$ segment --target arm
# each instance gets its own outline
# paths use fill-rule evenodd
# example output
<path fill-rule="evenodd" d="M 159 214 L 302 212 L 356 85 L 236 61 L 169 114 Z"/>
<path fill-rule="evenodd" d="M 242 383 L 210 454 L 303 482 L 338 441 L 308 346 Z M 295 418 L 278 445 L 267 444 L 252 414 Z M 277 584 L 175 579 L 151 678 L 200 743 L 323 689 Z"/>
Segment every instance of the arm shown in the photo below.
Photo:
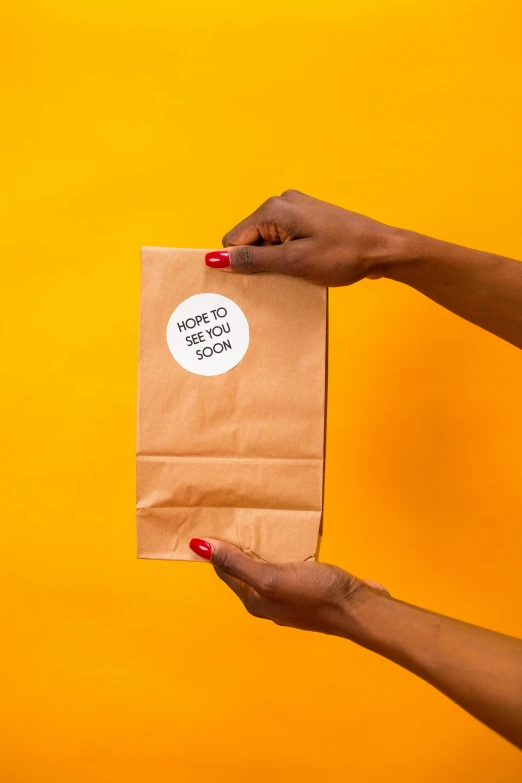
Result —
<path fill-rule="evenodd" d="M 190 546 L 197 554 L 213 563 L 217 574 L 237 595 L 251 614 L 282 625 L 344 637 L 395 662 L 419 676 L 518 747 L 522 748 L 522 641 L 418 608 L 394 599 L 382 587 L 375 587 L 335 566 L 314 562 L 276 565 L 254 560 L 234 547 L 219 541 L 192 539 Z"/>
<path fill-rule="evenodd" d="M 346 636 L 359 644 L 384 656 L 414 673 L 435 687 L 475 717 L 522 749 L 522 641 L 460 621 L 430 612 L 372 591 L 359 602 L 347 607 Z"/>
<path fill-rule="evenodd" d="M 480 251 L 469 249 L 407 231 L 397 232 L 396 246 L 390 255 L 390 260 L 381 266 L 383 276 L 408 284 L 452 312 L 517 346 L 522 349 L 522 263 L 511 259 Z"/>
<path fill-rule="evenodd" d="M 310 197 L 297 191 L 290 190 L 265 202 L 261 207 L 226 234 L 223 240 L 225 250 L 207 254 L 207 264 L 225 271 L 246 273 L 268 271 L 299 276 L 319 284 L 330 286 L 348 285 L 364 278 L 386 277 L 409 285 L 453 312 L 510 342 L 522 349 L 522 263 L 484 252 L 472 250 L 385 225 L 367 217 Z"/>

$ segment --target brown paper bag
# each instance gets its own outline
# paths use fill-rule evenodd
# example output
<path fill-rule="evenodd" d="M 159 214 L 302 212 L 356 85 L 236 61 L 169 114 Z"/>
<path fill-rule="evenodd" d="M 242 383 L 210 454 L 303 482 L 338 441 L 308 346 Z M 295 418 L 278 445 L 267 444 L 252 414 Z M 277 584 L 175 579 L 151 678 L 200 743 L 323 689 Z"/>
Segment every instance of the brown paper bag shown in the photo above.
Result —
<path fill-rule="evenodd" d="M 327 290 L 295 278 L 265 274 L 246 276 L 221 272 L 205 267 L 203 249 L 142 248 L 137 468 L 138 557 L 155 559 L 198 560 L 188 547 L 191 537 L 215 537 L 231 543 L 255 557 L 272 562 L 299 561 L 315 558 L 322 515 L 324 465 L 327 315 Z"/>

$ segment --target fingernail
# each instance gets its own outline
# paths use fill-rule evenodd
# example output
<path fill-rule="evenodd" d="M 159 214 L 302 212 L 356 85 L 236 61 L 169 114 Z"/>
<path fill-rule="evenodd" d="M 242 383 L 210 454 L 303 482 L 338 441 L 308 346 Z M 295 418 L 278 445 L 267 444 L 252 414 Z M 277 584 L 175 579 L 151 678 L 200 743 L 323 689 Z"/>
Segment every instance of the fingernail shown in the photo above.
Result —
<path fill-rule="evenodd" d="M 212 268 L 227 268 L 230 264 L 230 254 L 226 251 L 212 251 L 207 253 L 205 257 L 205 261 L 206 265 Z"/>
<path fill-rule="evenodd" d="M 212 546 L 207 541 L 197 538 L 192 538 L 189 544 L 190 549 L 199 556 L 206 560 L 210 560 L 212 555 Z"/>

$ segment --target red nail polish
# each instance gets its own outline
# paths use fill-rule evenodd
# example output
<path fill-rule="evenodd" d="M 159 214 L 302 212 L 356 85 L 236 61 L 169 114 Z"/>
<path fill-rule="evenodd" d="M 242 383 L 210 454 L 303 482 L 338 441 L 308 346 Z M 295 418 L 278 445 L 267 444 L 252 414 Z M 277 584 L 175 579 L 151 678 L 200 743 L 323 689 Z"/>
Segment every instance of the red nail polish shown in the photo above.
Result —
<path fill-rule="evenodd" d="M 230 254 L 226 251 L 213 251 L 206 254 L 205 259 L 206 265 L 212 268 L 225 268 L 230 266 Z"/>
<path fill-rule="evenodd" d="M 211 560 L 212 551 L 212 547 L 209 543 L 204 540 L 197 538 L 192 538 L 189 544 L 190 549 L 199 556 L 207 560 Z"/>

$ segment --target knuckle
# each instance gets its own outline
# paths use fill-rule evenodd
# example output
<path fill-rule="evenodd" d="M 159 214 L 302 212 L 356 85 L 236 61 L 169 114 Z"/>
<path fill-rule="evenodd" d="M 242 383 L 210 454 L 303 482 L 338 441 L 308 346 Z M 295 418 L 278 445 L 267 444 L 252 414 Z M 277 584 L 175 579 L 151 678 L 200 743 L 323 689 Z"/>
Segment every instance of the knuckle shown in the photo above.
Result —
<path fill-rule="evenodd" d="M 261 234 L 269 238 L 275 226 L 279 229 L 274 237 L 275 241 L 282 233 L 292 237 L 295 227 L 295 214 L 294 205 L 288 200 L 280 196 L 275 196 L 268 199 L 263 205 L 258 214 L 258 221 L 261 228 Z"/>
<path fill-rule="evenodd" d="M 269 222 L 275 222 L 280 217 L 288 203 L 280 196 L 272 196 L 264 202 L 260 211 L 260 215 L 259 216 L 262 221 Z"/>
<path fill-rule="evenodd" d="M 236 252 L 237 265 L 239 269 L 243 272 L 248 272 L 252 271 L 254 264 L 254 251 L 252 246 L 245 246 L 239 248 Z"/>
<path fill-rule="evenodd" d="M 301 195 L 302 195 L 301 191 L 295 189 L 289 188 L 291 189 L 286 189 L 281 195 L 282 198 L 290 198 L 294 196 Z"/>
<path fill-rule="evenodd" d="M 280 206 L 281 201 L 281 197 L 279 196 L 271 196 L 264 202 L 263 207 L 271 209 Z"/>

